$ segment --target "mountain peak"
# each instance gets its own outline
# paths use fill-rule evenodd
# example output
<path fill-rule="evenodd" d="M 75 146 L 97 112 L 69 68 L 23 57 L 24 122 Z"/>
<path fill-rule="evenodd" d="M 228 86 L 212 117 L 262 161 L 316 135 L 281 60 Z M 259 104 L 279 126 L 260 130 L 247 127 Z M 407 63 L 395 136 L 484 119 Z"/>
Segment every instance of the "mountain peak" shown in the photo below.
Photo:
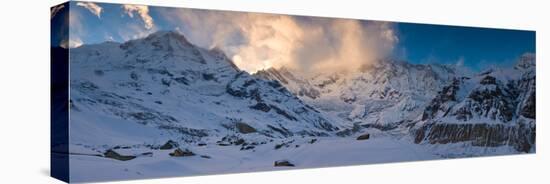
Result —
<path fill-rule="evenodd" d="M 536 64 L 536 55 L 533 53 L 526 53 L 521 56 L 520 57 L 516 65 L 516 68 L 525 69 L 527 69 L 535 66 Z"/>
<path fill-rule="evenodd" d="M 129 41 L 121 45 L 121 48 L 125 49 L 129 49 L 139 47 L 143 47 L 154 50 L 159 50 L 172 51 L 175 49 L 181 48 L 194 47 L 185 37 L 185 36 L 178 32 L 174 31 L 158 31 L 151 34 L 144 38 Z"/>
<path fill-rule="evenodd" d="M 173 30 L 161 30 L 157 31 L 148 35 L 147 37 L 167 37 L 165 36 L 172 37 L 183 37 L 185 36 L 181 33 L 177 31 Z"/>
<path fill-rule="evenodd" d="M 183 45 L 191 45 L 191 43 L 187 40 L 183 34 L 176 31 L 158 31 L 156 32 L 151 34 L 144 39 L 147 41 L 162 41 L 166 43 L 173 40 L 173 41 L 177 41 L 177 42 L 182 44 Z"/>

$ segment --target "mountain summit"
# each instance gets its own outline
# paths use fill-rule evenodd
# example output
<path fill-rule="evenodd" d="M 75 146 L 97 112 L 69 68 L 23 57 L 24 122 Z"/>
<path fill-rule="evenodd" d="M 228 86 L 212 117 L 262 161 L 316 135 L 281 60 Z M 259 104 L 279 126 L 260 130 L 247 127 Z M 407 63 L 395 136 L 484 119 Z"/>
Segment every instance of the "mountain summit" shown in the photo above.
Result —
<path fill-rule="evenodd" d="M 161 31 L 143 38 L 120 44 L 110 43 L 87 45 L 71 50 L 71 88 L 71 120 L 74 124 L 71 129 L 75 143 L 100 142 L 109 140 L 97 140 L 97 135 L 88 138 L 86 131 L 90 128 L 112 129 L 120 132 L 104 137 L 117 138 L 128 141 L 151 140 L 151 137 L 134 140 L 126 137 L 136 137 L 139 133 L 132 130 L 118 129 L 113 126 L 120 126 L 122 122 L 145 132 L 149 132 L 158 140 L 179 139 L 194 141 L 201 139 L 221 140 L 224 136 L 248 136 L 253 142 L 275 137 L 287 137 L 295 135 L 314 136 L 328 136 L 339 127 L 313 107 L 306 104 L 277 82 L 260 79 L 239 70 L 219 49 L 207 50 L 196 46 L 188 42 L 182 34 L 170 31 Z M 99 117 L 102 123 L 88 121 Z M 242 126 L 254 131 L 242 131 Z"/>

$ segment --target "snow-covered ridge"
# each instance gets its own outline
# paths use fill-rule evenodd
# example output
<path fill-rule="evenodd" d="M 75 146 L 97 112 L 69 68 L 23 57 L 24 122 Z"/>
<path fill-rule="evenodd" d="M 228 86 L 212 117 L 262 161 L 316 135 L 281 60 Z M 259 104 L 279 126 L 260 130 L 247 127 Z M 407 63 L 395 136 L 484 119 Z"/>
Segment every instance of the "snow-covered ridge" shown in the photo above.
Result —
<path fill-rule="evenodd" d="M 490 69 L 470 77 L 456 78 L 433 99 L 423 113 L 421 121 L 417 123 L 416 140 L 417 144 L 425 141 L 432 144 L 455 142 L 471 142 L 475 146 L 497 146 L 508 145 L 513 146 L 516 150 L 526 152 L 535 152 L 535 118 L 535 93 L 536 89 L 535 80 L 535 57 L 531 54 L 524 54 L 519 60 L 515 67 L 506 69 Z"/>
<path fill-rule="evenodd" d="M 341 120 L 346 122 L 350 125 L 354 123 L 363 124 L 372 124 L 379 126 L 395 127 L 401 123 L 414 120 L 426 105 L 447 82 L 457 75 L 457 69 L 451 66 L 441 65 L 430 65 L 412 64 L 403 61 L 387 60 L 381 60 L 374 65 L 360 68 L 357 72 L 343 73 L 322 73 L 309 78 L 297 71 L 285 68 L 275 69 L 273 68 L 255 73 L 258 77 L 279 81 L 291 91 L 305 101 Z"/>
<path fill-rule="evenodd" d="M 219 49 L 208 50 L 197 47 L 187 41 L 183 35 L 172 31 L 161 31 L 144 38 L 130 41 L 121 44 L 112 42 L 93 45 L 87 45 L 71 50 L 71 114 L 73 138 L 75 143 L 84 143 L 95 142 L 103 144 L 111 144 L 109 140 L 97 140 L 98 135 L 93 136 L 85 133 L 89 128 L 116 129 L 122 135 L 133 137 L 134 132 L 127 132 L 122 128 L 113 128 L 125 121 L 132 126 L 152 132 L 153 136 L 138 138 L 143 141 L 165 141 L 169 139 L 192 141 L 219 141 L 222 137 L 240 134 L 235 125 L 241 123 L 251 127 L 256 131 L 245 136 L 258 136 L 264 139 L 297 135 L 318 136 L 326 136 L 339 129 L 332 121 L 312 107 L 305 104 L 277 82 L 258 79 L 240 70 Z M 94 121 L 109 122 L 99 124 Z M 94 127 L 100 125 L 105 127 Z"/>
<path fill-rule="evenodd" d="M 431 126 L 435 124 L 455 124 L 469 126 L 475 124 L 482 126 L 526 124 L 530 127 L 534 127 L 535 69 L 535 55 L 528 53 L 521 56 L 514 67 L 506 68 L 491 68 L 481 72 L 475 73 L 459 66 L 430 64 L 413 64 L 402 61 L 383 60 L 371 66 L 362 68 L 355 72 L 345 74 L 328 72 L 311 77 L 305 77 L 298 72 L 285 68 L 260 71 L 256 75 L 262 78 L 279 81 L 294 93 L 310 104 L 335 118 L 345 122 L 349 125 L 365 127 L 375 127 L 385 130 L 398 128 L 416 135 L 414 127 Z M 534 131 L 514 128 L 514 132 L 523 131 L 529 137 Z M 524 146 L 518 149 L 530 151 L 531 146 Z M 460 128 L 448 131 L 462 132 Z M 417 139 L 423 139 L 425 135 L 421 134 Z M 476 136 L 485 136 L 484 133 Z M 527 145 L 535 144 L 531 142 Z M 424 127 L 419 129 L 428 129 Z M 441 137 L 446 135 L 437 135 Z"/>

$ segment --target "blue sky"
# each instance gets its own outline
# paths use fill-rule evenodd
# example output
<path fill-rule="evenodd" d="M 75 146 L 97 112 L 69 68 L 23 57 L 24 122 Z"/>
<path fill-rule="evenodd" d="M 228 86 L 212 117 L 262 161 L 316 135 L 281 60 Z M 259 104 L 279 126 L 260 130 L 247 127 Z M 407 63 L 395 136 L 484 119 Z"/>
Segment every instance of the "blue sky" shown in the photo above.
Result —
<path fill-rule="evenodd" d="M 448 26 L 422 24 L 400 23 L 397 26 L 399 42 L 395 55 L 414 63 L 429 63 L 434 62 L 452 64 L 461 61 L 466 65 L 474 69 L 480 69 L 489 66 L 495 66 L 510 65 L 514 63 L 518 56 L 524 53 L 529 52 L 535 53 L 535 31 L 529 31 L 498 29 L 476 28 L 470 27 Z"/>
<path fill-rule="evenodd" d="M 480 70 L 492 66 L 511 66 L 520 55 L 527 52 L 535 53 L 535 31 L 529 31 L 479 28 L 406 23 L 382 23 L 370 21 L 362 21 L 360 26 L 366 28 L 360 36 L 365 37 L 382 37 L 373 39 L 361 39 L 375 44 L 359 44 L 367 50 L 372 50 L 373 45 L 380 45 L 389 44 L 392 49 L 389 54 L 393 57 L 413 63 L 432 63 L 455 64 L 460 63 L 474 70 Z M 243 49 L 243 44 L 250 44 L 252 39 L 243 32 L 241 27 L 236 27 L 232 24 L 240 24 L 244 21 L 255 21 L 249 17 L 243 18 L 242 13 L 215 11 L 193 11 L 185 9 L 98 3 L 79 4 L 71 1 L 71 35 L 70 42 L 76 45 L 100 43 L 107 41 L 123 42 L 128 40 L 142 37 L 159 30 L 177 30 L 183 32 L 186 37 L 199 46 L 210 47 L 213 43 L 222 44 L 230 55 L 239 52 L 234 49 Z M 322 50 L 326 53 L 339 52 L 337 48 L 343 45 L 340 36 L 352 34 L 345 30 L 340 30 L 333 28 L 335 24 L 333 19 L 298 17 L 290 17 L 292 21 L 281 24 L 291 29 L 296 26 L 306 33 L 320 29 L 324 30 L 323 36 L 326 42 L 312 42 L 316 50 Z M 272 37 L 310 41 L 317 38 L 288 38 L 288 34 L 293 34 L 293 30 L 279 33 L 273 33 Z M 265 14 L 259 17 L 267 20 L 255 22 L 261 27 L 265 27 L 264 23 L 275 20 Z M 300 51 L 300 56 L 312 56 L 311 51 L 304 52 Z M 286 43 L 279 40 L 266 40 L 277 44 Z M 251 52 L 262 51 L 256 47 L 245 51 Z M 283 54 L 276 50 L 266 50 L 273 52 L 275 56 Z M 218 41 L 220 35 L 232 38 Z M 278 27 L 273 28 L 266 31 L 280 31 Z M 386 38 L 388 34 L 398 39 Z M 343 58 L 331 55 L 325 57 Z M 259 57 L 249 57 L 253 61 Z M 325 33 L 337 30 L 338 33 Z M 61 42 L 52 39 L 52 43 Z M 265 58 L 259 58 L 265 60 L 270 60 Z"/>

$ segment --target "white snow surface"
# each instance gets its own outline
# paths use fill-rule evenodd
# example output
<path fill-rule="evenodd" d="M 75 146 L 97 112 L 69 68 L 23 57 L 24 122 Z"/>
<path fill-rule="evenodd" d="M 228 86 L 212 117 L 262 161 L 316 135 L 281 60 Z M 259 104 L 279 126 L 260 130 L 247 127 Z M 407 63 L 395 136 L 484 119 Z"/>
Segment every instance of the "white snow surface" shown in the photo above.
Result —
<path fill-rule="evenodd" d="M 275 150 L 274 147 L 278 141 L 259 146 L 253 150 L 241 150 L 234 146 L 220 146 L 214 145 L 200 146 L 185 146 L 198 155 L 187 157 L 171 157 L 167 154 L 172 150 L 154 150 L 152 157 L 139 157 L 130 161 L 119 161 L 111 159 L 84 155 L 71 155 L 71 178 L 75 181 L 95 181 L 99 179 L 104 180 L 117 180 L 177 176 L 186 176 L 210 174 L 217 174 L 292 169 L 367 164 L 437 159 L 441 158 L 418 145 L 411 144 L 406 141 L 380 135 L 365 141 L 358 141 L 353 138 L 320 138 L 313 144 L 308 143 L 309 139 L 296 139 L 289 147 L 285 147 Z M 274 167 L 274 162 L 278 160 L 287 160 L 296 167 Z M 147 152 L 152 150 L 142 149 L 144 150 L 134 149 L 135 152 Z M 207 155 L 211 158 L 204 158 L 199 155 Z"/>

